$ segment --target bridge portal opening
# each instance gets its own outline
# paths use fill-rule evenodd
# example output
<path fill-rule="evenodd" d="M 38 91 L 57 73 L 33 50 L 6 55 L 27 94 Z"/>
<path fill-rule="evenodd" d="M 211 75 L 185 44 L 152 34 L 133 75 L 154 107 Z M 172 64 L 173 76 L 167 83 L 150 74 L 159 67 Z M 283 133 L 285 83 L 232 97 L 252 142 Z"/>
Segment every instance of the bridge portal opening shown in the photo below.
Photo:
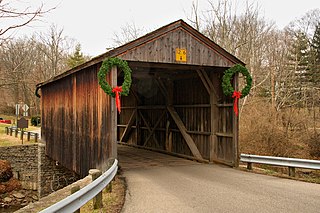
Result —
<path fill-rule="evenodd" d="M 121 112 L 118 116 L 117 121 L 117 141 L 122 144 L 145 148 L 201 161 L 220 161 L 230 165 L 234 163 L 233 124 L 233 117 L 230 113 L 230 104 L 225 104 L 228 100 L 224 100 L 221 89 L 221 79 L 226 68 L 217 67 L 171 64 L 157 63 L 137 62 L 129 61 L 129 65 L 132 70 L 132 84 L 129 96 L 121 96 Z M 119 71 L 117 80 L 119 86 L 123 81 L 123 72 Z"/>

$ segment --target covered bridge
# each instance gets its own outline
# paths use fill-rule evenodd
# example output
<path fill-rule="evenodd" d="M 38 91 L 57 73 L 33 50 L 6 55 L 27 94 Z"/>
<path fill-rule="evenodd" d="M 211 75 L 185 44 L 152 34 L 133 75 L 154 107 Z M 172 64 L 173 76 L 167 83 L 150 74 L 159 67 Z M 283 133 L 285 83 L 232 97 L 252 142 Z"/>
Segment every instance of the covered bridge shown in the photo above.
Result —
<path fill-rule="evenodd" d="M 218 162 L 233 166 L 238 166 L 238 118 L 233 114 L 232 99 L 223 95 L 221 84 L 221 79 L 225 70 L 234 65 L 244 63 L 183 21 L 178 20 L 133 41 L 103 54 L 83 64 L 36 86 L 41 92 L 42 126 L 42 139 L 46 144 L 46 154 L 66 167 L 85 177 L 90 168 L 98 168 L 106 162 L 108 158 L 117 157 L 117 142 L 146 147 L 180 155 L 203 161 Z M 121 114 L 117 113 L 115 106 L 114 99 L 105 94 L 98 83 L 97 74 L 103 60 L 109 57 L 117 57 L 127 61 L 132 71 L 132 84 L 129 96 L 121 96 L 122 107 Z M 123 72 L 114 67 L 107 75 L 107 81 L 113 86 L 123 84 Z M 234 88 L 237 88 L 238 76 L 233 79 Z"/>

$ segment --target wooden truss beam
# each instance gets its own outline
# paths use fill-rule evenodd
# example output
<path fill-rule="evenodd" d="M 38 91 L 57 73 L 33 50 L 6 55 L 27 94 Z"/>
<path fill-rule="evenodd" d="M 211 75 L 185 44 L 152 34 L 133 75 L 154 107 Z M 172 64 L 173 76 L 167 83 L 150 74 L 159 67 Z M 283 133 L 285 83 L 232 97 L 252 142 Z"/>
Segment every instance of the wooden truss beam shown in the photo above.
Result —
<path fill-rule="evenodd" d="M 140 116 L 144 122 L 150 134 L 152 131 L 149 124 L 146 119 L 141 112 L 140 110 L 139 112 Z M 160 147 L 159 143 L 156 138 L 154 134 L 152 134 L 153 138 L 153 139 L 156 143 L 158 147 Z M 147 143 L 144 143 L 144 147 L 145 145 Z"/>
<path fill-rule="evenodd" d="M 143 145 L 144 146 L 146 146 L 147 143 L 150 139 L 152 135 L 155 139 L 155 137 L 154 133 L 156 129 L 160 123 L 160 122 L 166 113 L 166 111 L 163 111 L 163 112 L 159 118 L 151 131 L 151 133 L 149 129 L 149 133 L 150 133 Z M 159 144 L 156 139 L 156 142 L 159 148 Z"/>
<path fill-rule="evenodd" d="M 136 115 L 137 111 L 136 108 L 132 113 L 129 120 L 128 124 L 127 124 L 125 129 L 120 139 L 120 142 L 126 142 L 129 138 L 132 127 L 136 119 Z"/>
<path fill-rule="evenodd" d="M 202 160 L 203 158 L 198 149 L 195 143 L 192 138 L 187 132 L 187 130 L 181 119 L 178 114 L 173 107 L 169 106 L 167 108 L 171 116 L 175 122 L 181 133 L 191 151 L 193 155 L 197 158 Z"/>
<path fill-rule="evenodd" d="M 211 94 L 213 92 L 216 97 L 218 97 L 217 94 L 216 90 L 215 90 L 214 86 L 209 77 L 205 71 L 206 70 L 196 70 L 196 71 L 198 74 L 200 78 L 208 93 L 209 94 Z"/>
<path fill-rule="evenodd" d="M 216 161 L 218 157 L 217 158 L 218 146 L 218 139 L 216 133 L 218 130 L 218 118 L 219 110 L 217 105 L 218 101 L 218 93 L 217 93 L 211 80 L 204 69 L 199 69 L 197 70 L 196 70 L 201 80 L 207 91 L 210 96 L 210 105 L 211 125 L 210 146 L 210 161 Z"/>
<path fill-rule="evenodd" d="M 161 77 L 156 77 L 156 81 L 160 90 L 162 94 L 165 98 L 168 97 L 168 91 L 167 91 L 165 86 L 163 82 L 160 78 Z"/>

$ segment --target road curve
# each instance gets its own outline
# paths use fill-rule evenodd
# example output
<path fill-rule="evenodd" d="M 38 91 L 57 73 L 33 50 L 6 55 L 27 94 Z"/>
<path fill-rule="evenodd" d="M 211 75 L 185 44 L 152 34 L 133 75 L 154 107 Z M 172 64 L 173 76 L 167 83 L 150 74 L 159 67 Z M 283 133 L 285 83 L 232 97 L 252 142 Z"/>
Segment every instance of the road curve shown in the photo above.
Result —
<path fill-rule="evenodd" d="M 120 150 L 119 153 L 120 165 L 122 164 L 128 187 L 127 191 L 125 204 L 122 213 L 151 212 L 159 213 L 163 212 L 196 213 L 229 212 L 300 212 L 320 212 L 320 185 L 292 180 L 240 171 L 238 170 L 217 165 L 202 164 L 156 153 L 139 150 L 133 150 L 134 154 L 131 153 L 132 161 Z M 127 164 L 129 162 L 135 167 Z M 121 158 L 124 159 L 121 163 Z"/>

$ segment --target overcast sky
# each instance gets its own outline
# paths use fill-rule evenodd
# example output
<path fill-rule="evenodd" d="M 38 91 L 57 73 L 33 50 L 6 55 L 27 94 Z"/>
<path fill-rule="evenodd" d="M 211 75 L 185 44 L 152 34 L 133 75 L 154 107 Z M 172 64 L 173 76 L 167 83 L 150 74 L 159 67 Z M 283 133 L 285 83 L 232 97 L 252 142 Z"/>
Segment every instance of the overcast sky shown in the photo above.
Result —
<path fill-rule="evenodd" d="M 179 19 L 183 19 L 187 22 L 187 17 L 190 11 L 193 0 L 117 0 L 113 1 L 109 0 L 77 1 L 55 0 L 43 1 L 47 7 L 58 5 L 56 9 L 43 17 L 44 22 L 38 22 L 31 28 L 20 30 L 19 34 L 27 33 L 30 34 L 34 31 L 45 31 L 51 23 L 55 23 L 60 28 L 64 28 L 64 35 L 68 36 L 77 40 L 81 44 L 83 53 L 93 56 L 103 53 L 107 47 L 111 47 L 113 43 L 111 38 L 114 38 L 114 32 L 119 32 L 121 27 L 128 23 L 134 23 L 139 28 L 143 28 L 148 32 L 170 23 Z M 257 2 L 260 7 L 261 16 L 264 16 L 267 20 L 275 22 L 280 29 L 287 25 L 291 21 L 302 16 L 308 11 L 312 9 L 320 8 L 320 0 L 249 0 L 249 2 Z M 207 0 L 199 0 L 200 9 L 205 9 L 207 5 Z M 239 6 L 243 5 L 244 0 L 237 0 Z M 33 0 L 34 3 L 39 1 Z"/>

